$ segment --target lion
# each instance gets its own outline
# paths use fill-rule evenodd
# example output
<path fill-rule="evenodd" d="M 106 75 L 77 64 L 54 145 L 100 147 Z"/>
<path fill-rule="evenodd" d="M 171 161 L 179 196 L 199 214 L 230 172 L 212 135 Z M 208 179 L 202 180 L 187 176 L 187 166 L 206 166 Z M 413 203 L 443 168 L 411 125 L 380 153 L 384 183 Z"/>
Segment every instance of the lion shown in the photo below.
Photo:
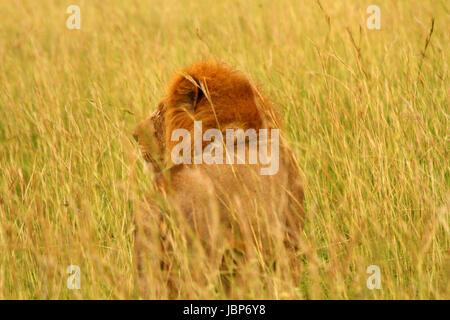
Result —
<path fill-rule="evenodd" d="M 142 121 L 134 131 L 133 135 L 136 141 L 138 142 L 141 153 L 144 159 L 149 165 L 154 172 L 160 172 L 164 166 L 164 157 L 166 152 L 165 143 L 165 129 L 164 118 L 165 110 L 164 106 L 161 102 L 156 111 L 152 113 L 149 117 Z"/>
<path fill-rule="evenodd" d="M 140 260 L 150 248 L 144 237 L 161 240 L 161 246 L 157 251 L 164 257 L 164 251 L 172 251 L 176 236 L 170 230 L 174 219 L 183 225 L 185 238 L 196 239 L 211 263 L 223 267 L 228 253 L 233 252 L 242 257 L 261 256 L 269 257 L 277 250 L 294 250 L 298 247 L 304 219 L 303 201 L 304 197 L 303 187 L 295 157 L 282 138 L 279 148 L 279 169 L 274 175 L 260 175 L 261 163 L 250 163 L 236 164 L 238 155 L 234 154 L 234 164 L 195 164 L 193 152 L 188 163 L 174 164 L 172 152 L 178 142 L 173 140 L 172 133 L 178 129 L 185 129 L 192 137 L 195 133 L 195 121 L 201 121 L 204 130 L 215 129 L 225 134 L 228 129 L 255 130 L 256 138 L 260 140 L 260 130 L 281 129 L 279 118 L 272 104 L 244 74 L 218 62 L 200 62 L 186 68 L 176 75 L 169 86 L 168 93 L 151 116 L 139 124 L 134 133 L 144 159 L 154 170 L 158 197 L 168 203 L 173 216 L 166 214 L 154 196 L 148 199 L 149 209 L 137 219 L 136 250 Z M 258 147 L 246 136 L 239 142 L 245 146 L 246 159 Z M 176 287 L 176 281 L 169 275 L 167 281 L 171 283 L 170 287 Z M 173 262 L 163 258 L 164 265 L 173 267 Z M 202 141 L 201 149 L 205 150 L 208 144 Z M 240 136 L 234 136 L 235 143 Z M 193 140 L 190 145 L 195 149 Z M 272 140 L 269 134 L 267 142 Z"/>

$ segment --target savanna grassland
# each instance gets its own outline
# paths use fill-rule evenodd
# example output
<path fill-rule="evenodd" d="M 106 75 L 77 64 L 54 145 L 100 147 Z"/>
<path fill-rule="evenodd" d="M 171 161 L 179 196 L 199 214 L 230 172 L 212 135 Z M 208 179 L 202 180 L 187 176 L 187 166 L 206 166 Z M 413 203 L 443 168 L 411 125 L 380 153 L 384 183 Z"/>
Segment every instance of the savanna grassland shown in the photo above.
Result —
<path fill-rule="evenodd" d="M 140 299 L 133 253 L 134 235 L 133 219 L 140 201 L 144 198 L 152 183 L 131 134 L 136 124 L 155 109 L 173 72 L 200 59 L 219 59 L 247 73 L 270 96 L 285 122 L 287 136 L 300 164 L 305 187 L 306 221 L 298 254 L 298 270 L 288 275 L 257 267 L 230 297 L 216 284 L 201 285 L 191 282 L 186 274 L 180 275 L 181 298 L 366 299 L 450 299 L 449 214 L 450 209 L 449 100 L 450 3 L 446 1 L 256 1 L 20 1 L 0 0 L 0 299 Z M 168 298 L 157 269 L 149 275 L 149 298 Z M 73 3 L 81 8 L 81 30 L 66 29 L 67 7 Z M 366 8 L 373 3 L 381 8 L 381 30 L 368 30 Z M 81 267 L 81 290 L 69 290 L 66 286 L 68 265 Z M 380 266 L 381 289 L 369 290 L 366 285 L 368 265 Z M 196 260 L 198 272 L 211 273 L 207 261 Z M 180 261 L 199 259 L 180 249 Z"/>

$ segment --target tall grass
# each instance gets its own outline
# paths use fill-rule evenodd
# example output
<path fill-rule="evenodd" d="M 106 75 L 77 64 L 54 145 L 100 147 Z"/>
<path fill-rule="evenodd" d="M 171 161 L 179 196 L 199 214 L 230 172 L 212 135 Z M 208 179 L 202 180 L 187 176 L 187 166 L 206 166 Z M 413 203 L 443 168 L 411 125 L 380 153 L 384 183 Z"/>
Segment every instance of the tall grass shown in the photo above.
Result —
<path fill-rule="evenodd" d="M 181 67 L 202 58 L 223 60 L 246 72 L 263 87 L 279 110 L 286 124 L 288 137 L 301 166 L 305 185 L 306 224 L 296 272 L 291 283 L 279 282 L 279 275 L 256 271 L 250 281 L 241 283 L 233 298 L 354 299 L 449 299 L 449 213 L 450 209 L 449 132 L 449 4 L 445 1 L 255 1 L 48 1 L 0 1 L 0 299 L 119 299 L 140 298 L 133 256 L 134 230 L 133 221 L 137 205 L 152 186 L 131 134 L 134 126 L 155 108 L 172 73 Z M 222 290 L 186 281 L 181 298 L 227 298 Z M 81 30 L 67 30 L 65 9 L 71 4 L 80 5 L 82 21 Z M 377 3 L 381 9 L 381 30 L 368 30 L 366 8 Z M 68 290 L 66 267 L 77 264 L 81 270 L 81 290 Z M 369 265 L 379 265 L 381 272 L 381 290 L 369 290 L 366 285 Z M 150 298 L 166 298 L 164 284 L 156 275 L 149 284 L 152 288 Z M 433 18 L 434 30 L 425 49 Z"/>

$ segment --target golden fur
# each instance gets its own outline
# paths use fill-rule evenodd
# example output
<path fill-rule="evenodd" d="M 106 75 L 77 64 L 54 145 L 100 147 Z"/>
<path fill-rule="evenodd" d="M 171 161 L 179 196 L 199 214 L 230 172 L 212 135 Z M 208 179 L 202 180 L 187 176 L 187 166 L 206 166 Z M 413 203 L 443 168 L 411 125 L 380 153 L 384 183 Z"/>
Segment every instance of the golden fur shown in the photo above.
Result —
<path fill-rule="evenodd" d="M 192 133 L 194 120 L 202 120 L 204 129 L 216 128 L 222 131 L 226 128 L 244 129 L 279 128 L 279 122 L 272 105 L 243 74 L 216 62 L 205 62 L 192 65 L 175 76 L 169 87 L 168 94 L 161 102 L 156 111 L 139 125 L 135 133 L 145 159 L 153 164 L 157 171 L 163 171 L 155 177 L 159 193 L 166 200 L 189 231 L 185 236 L 189 238 L 189 234 L 195 234 L 211 259 L 219 263 L 228 249 L 237 250 L 245 255 L 258 252 L 268 256 L 277 248 L 276 242 L 283 243 L 290 249 L 297 248 L 304 218 L 303 205 L 303 189 L 294 157 L 288 147 L 281 143 L 280 150 L 280 169 L 274 176 L 263 176 L 259 174 L 260 164 L 230 165 L 185 164 L 174 166 L 170 159 L 170 152 L 176 142 L 170 140 L 172 130 L 183 128 Z M 167 215 L 161 215 L 159 207 L 153 200 L 149 200 L 151 204 L 151 210 L 136 223 L 148 226 L 148 221 L 167 226 Z M 159 228 L 158 234 L 164 251 L 171 250 L 172 235 L 169 227 Z M 145 240 L 142 235 L 149 236 L 149 232 L 144 226 L 141 235 L 137 233 L 136 246 L 139 258 L 145 255 Z M 274 246 L 260 247 L 270 242 Z M 166 265 L 172 264 L 166 260 Z"/>

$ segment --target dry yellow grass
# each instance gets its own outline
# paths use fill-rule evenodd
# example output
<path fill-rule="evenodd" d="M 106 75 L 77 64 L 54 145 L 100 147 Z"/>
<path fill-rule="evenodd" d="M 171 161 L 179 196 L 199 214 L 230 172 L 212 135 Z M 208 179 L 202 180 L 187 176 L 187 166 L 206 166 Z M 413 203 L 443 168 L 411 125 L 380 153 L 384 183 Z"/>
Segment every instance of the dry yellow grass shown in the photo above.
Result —
<path fill-rule="evenodd" d="M 134 126 L 154 109 L 172 72 L 200 58 L 223 60 L 247 72 L 264 87 L 287 123 L 287 133 L 303 171 L 306 195 L 305 206 L 307 219 L 298 259 L 299 271 L 288 276 L 295 280 L 287 284 L 284 274 L 255 271 L 231 298 L 354 299 L 449 299 L 449 213 L 450 209 L 449 132 L 449 4 L 445 1 L 320 1 L 259 1 L 190 2 L 168 1 L 0 1 L 0 299 L 119 299 L 140 298 L 133 260 L 133 220 L 137 205 L 151 185 L 131 135 Z M 192 283 L 183 275 L 181 298 L 227 298 L 220 288 Z M 381 269 L 381 290 L 369 290 L 366 286 L 366 267 L 377 264 Z M 80 5 L 82 21 L 80 30 L 68 30 L 66 8 L 71 4 Z M 368 30 L 366 8 L 377 3 L 381 9 L 381 30 Z M 81 290 L 68 290 L 66 268 L 72 264 L 81 268 Z M 162 284 L 155 269 L 150 276 L 151 298 L 166 298 Z M 187 252 L 180 250 L 178 254 L 185 267 L 193 262 Z M 204 261 L 198 263 L 199 272 L 211 272 Z M 433 17 L 435 21 L 433 33 L 424 53 Z"/>

